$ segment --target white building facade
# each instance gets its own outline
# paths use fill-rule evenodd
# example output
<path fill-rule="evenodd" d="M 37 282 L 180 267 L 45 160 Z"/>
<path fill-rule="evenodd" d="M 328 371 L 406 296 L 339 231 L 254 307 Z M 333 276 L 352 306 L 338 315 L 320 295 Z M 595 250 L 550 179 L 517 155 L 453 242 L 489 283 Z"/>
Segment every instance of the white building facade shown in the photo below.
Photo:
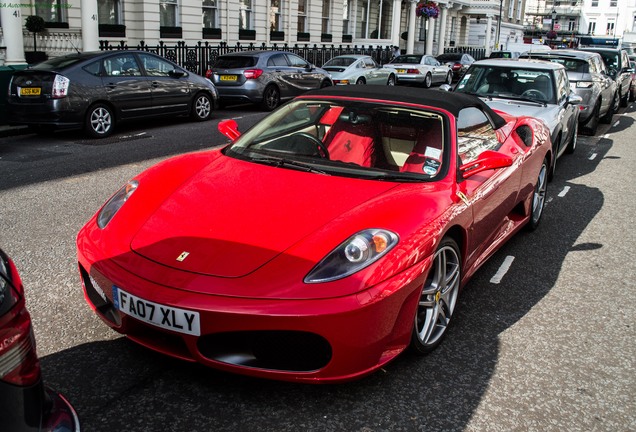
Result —
<path fill-rule="evenodd" d="M 182 42 L 189 46 L 200 43 L 236 45 L 277 46 L 302 44 L 348 46 L 399 46 L 402 52 L 438 54 L 449 48 L 484 48 L 486 53 L 510 42 L 521 42 L 525 0 L 443 0 L 435 2 L 440 12 L 436 18 L 420 17 L 417 12 L 422 3 L 415 0 L 98 0 L 23 0 L 19 3 L 3 2 L 0 11 L 0 61 L 8 65 L 25 63 L 25 52 L 34 51 L 34 38 L 37 51 L 44 51 L 50 58 L 79 50 L 99 50 L 101 41 L 135 47 L 142 42 L 149 46 Z M 34 35 L 25 29 L 25 18 L 31 14 L 45 19 L 46 31 Z"/>

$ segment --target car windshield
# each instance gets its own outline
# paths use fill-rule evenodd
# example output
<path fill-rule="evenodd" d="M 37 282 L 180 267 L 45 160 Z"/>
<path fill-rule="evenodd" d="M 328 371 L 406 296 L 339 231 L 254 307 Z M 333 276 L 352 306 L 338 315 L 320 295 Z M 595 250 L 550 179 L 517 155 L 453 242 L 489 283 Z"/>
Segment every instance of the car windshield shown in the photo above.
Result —
<path fill-rule="evenodd" d="M 445 53 L 447 54 L 443 54 L 436 57 L 438 61 L 442 62 L 443 61 L 460 61 L 462 57 L 462 53 Z"/>
<path fill-rule="evenodd" d="M 447 169 L 449 158 L 447 129 L 442 114 L 429 110 L 357 101 L 336 101 L 297 99 L 274 112 L 241 136 L 225 151 L 226 155 L 284 168 L 369 179 L 400 181 L 427 181 L 439 179 Z"/>
<path fill-rule="evenodd" d="M 236 68 L 246 68 L 255 66 L 257 62 L 257 58 L 250 56 L 220 56 L 214 64 L 213 68 L 223 68 L 227 69 Z"/>
<path fill-rule="evenodd" d="M 513 54 L 511 52 L 507 51 L 493 51 L 489 56 L 489 58 L 512 58 L 513 56 Z"/>
<path fill-rule="evenodd" d="M 615 53 L 601 52 L 600 53 L 607 68 L 609 70 L 615 73 L 619 68 L 619 55 Z"/>
<path fill-rule="evenodd" d="M 352 64 L 357 60 L 356 58 L 346 57 L 338 57 L 332 59 L 325 63 L 323 67 L 335 66 L 344 67 L 350 66 Z"/>
<path fill-rule="evenodd" d="M 573 58 L 569 57 L 556 57 L 549 54 L 547 55 L 529 55 L 527 54 L 522 56 L 522 58 L 532 58 L 544 60 L 563 65 L 567 71 L 572 72 L 585 73 L 589 73 L 589 65 L 587 61 L 580 59 Z"/>
<path fill-rule="evenodd" d="M 390 62 L 391 63 L 409 63 L 418 64 L 420 63 L 423 56 L 421 55 L 400 55 Z"/>
<path fill-rule="evenodd" d="M 550 70 L 533 69 L 520 67 L 507 67 L 482 65 L 472 66 L 458 84 L 454 91 L 473 94 L 482 97 L 497 97 L 522 100 L 535 101 L 539 103 L 555 103 L 553 79 Z"/>

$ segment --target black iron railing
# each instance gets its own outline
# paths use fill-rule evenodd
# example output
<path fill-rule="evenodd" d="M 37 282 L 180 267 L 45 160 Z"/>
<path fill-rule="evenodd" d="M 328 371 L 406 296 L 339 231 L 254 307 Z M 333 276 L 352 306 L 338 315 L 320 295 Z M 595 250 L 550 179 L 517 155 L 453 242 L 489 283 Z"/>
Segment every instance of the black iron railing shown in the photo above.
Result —
<path fill-rule="evenodd" d="M 390 61 L 392 55 L 390 46 L 373 46 L 339 45 L 295 44 L 291 46 L 287 44 L 258 45 L 254 43 L 229 45 L 224 42 L 215 43 L 199 42 L 195 45 L 187 45 L 182 41 L 175 44 L 168 44 L 161 42 L 154 46 L 147 45 L 142 41 L 139 45 L 130 47 L 123 41 L 117 44 L 102 40 L 100 44 L 100 50 L 118 50 L 139 49 L 157 54 L 180 65 L 190 71 L 204 76 L 207 70 L 215 61 L 219 55 L 239 51 L 262 50 L 280 50 L 292 52 L 299 55 L 311 63 L 319 67 L 335 56 L 347 54 L 358 54 L 369 55 L 380 64 L 384 64 Z"/>

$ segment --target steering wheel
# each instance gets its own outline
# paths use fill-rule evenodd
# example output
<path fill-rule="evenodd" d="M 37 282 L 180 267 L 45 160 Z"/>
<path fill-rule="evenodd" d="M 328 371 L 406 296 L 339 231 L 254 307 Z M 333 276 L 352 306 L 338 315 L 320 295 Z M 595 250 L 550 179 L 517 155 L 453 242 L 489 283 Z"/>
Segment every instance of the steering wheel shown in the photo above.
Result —
<path fill-rule="evenodd" d="M 546 101 L 548 100 L 547 96 L 542 92 L 536 89 L 529 89 L 525 91 L 524 91 L 521 96 L 524 97 Z"/>
<path fill-rule="evenodd" d="M 314 136 L 308 133 L 303 132 L 299 132 L 293 135 L 295 137 L 299 137 L 309 142 L 314 145 L 318 149 L 317 153 L 321 158 L 329 159 L 329 152 L 326 146 L 321 140 Z"/>

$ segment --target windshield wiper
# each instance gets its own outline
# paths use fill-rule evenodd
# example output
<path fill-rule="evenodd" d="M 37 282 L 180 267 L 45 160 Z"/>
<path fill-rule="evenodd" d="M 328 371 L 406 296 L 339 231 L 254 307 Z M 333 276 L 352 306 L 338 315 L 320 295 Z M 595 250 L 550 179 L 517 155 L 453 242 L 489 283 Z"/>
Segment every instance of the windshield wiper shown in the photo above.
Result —
<path fill-rule="evenodd" d="M 527 102 L 538 104 L 543 106 L 547 106 L 547 102 L 525 97 L 517 96 L 503 96 L 499 98 L 506 99 L 508 99 Z"/>
<path fill-rule="evenodd" d="M 295 169 L 306 172 L 310 172 L 325 175 L 330 175 L 325 171 L 321 170 L 309 164 L 304 163 L 288 159 L 283 158 L 267 157 L 256 157 L 248 159 L 258 163 L 262 163 L 277 167 L 286 167 Z"/>

